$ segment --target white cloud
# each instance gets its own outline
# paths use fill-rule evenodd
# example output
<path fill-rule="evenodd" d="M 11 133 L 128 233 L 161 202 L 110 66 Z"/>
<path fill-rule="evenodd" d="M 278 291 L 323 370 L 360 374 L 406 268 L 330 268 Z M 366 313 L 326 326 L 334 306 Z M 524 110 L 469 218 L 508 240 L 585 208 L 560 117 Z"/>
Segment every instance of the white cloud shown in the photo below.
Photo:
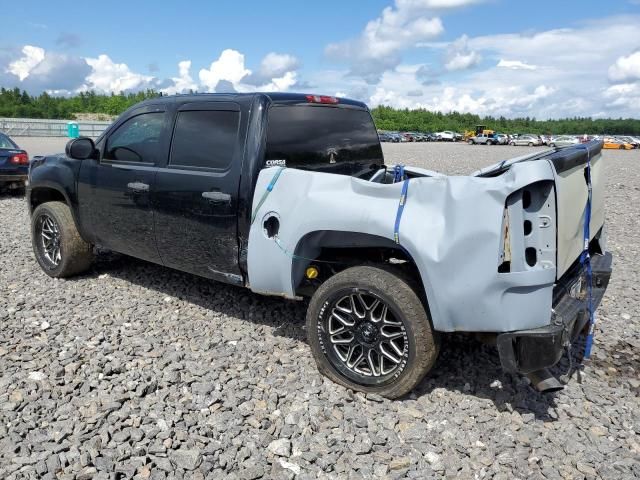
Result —
<path fill-rule="evenodd" d="M 282 54 L 271 52 L 264 57 L 259 68 L 259 73 L 265 78 L 275 78 L 284 76 L 286 73 L 294 71 L 299 67 L 299 61 L 295 56 L 288 54 Z"/>
<path fill-rule="evenodd" d="M 154 77 L 132 72 L 126 64 L 122 63 L 115 63 L 107 54 L 103 54 L 95 58 L 86 58 L 86 61 L 92 69 L 92 72 L 87 76 L 85 89 L 91 89 L 104 92 L 118 92 L 141 89 L 151 85 Z"/>
<path fill-rule="evenodd" d="M 193 90 L 197 90 L 197 84 L 193 80 L 190 74 L 190 70 L 192 62 L 189 60 L 185 60 L 178 63 L 178 67 L 179 73 L 178 77 L 173 77 L 171 80 L 174 84 L 160 90 L 167 94 L 184 93 Z"/>
<path fill-rule="evenodd" d="M 256 90 L 263 91 L 287 91 L 297 83 L 297 73 L 290 71 L 285 73 L 282 77 L 274 78 L 267 84 L 259 86 Z"/>
<path fill-rule="evenodd" d="M 251 74 L 251 70 L 245 68 L 245 56 L 236 50 L 230 49 L 226 49 L 221 54 L 218 60 L 212 62 L 208 69 L 201 69 L 199 73 L 199 78 L 202 85 L 206 87 L 208 91 L 215 91 L 216 87 L 220 81 L 225 81 L 230 83 L 233 87 L 237 89 L 242 79 Z"/>
<path fill-rule="evenodd" d="M 18 77 L 20 81 L 25 80 L 30 74 L 33 69 L 45 59 L 45 49 L 38 47 L 29 45 L 25 45 L 22 49 L 23 57 L 9 64 L 7 71 Z"/>
<path fill-rule="evenodd" d="M 621 82 L 636 81 L 640 80 L 640 50 L 639 50 L 627 56 L 622 56 L 618 58 L 614 64 L 610 66 L 608 72 L 610 80 L 615 83 Z"/>
<path fill-rule="evenodd" d="M 444 64 L 445 69 L 448 71 L 455 71 L 466 70 L 479 64 L 482 59 L 481 55 L 477 52 L 470 50 L 468 44 L 468 37 L 464 35 L 448 46 Z"/>
<path fill-rule="evenodd" d="M 400 62 L 400 54 L 402 50 L 413 47 L 419 42 L 432 39 L 443 33 L 444 29 L 442 22 L 439 17 L 428 16 L 434 4 L 443 5 L 450 2 L 427 0 L 396 0 L 394 6 L 386 7 L 378 18 L 369 21 L 360 36 L 354 39 L 328 45 L 325 50 L 326 55 L 331 58 L 349 63 L 353 74 L 362 76 L 372 83 L 378 80 L 381 73 L 386 70 L 397 66 Z"/>
<path fill-rule="evenodd" d="M 535 65 L 530 65 L 524 62 L 516 60 L 507 60 L 501 59 L 496 66 L 502 68 L 506 68 L 514 70 L 536 70 L 538 67 Z"/>

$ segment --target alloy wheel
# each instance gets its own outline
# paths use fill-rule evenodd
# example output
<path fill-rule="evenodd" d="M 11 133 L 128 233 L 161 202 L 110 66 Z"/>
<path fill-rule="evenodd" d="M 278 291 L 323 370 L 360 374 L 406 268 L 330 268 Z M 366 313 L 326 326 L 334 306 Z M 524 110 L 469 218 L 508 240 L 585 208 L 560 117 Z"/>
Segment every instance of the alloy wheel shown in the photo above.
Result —
<path fill-rule="evenodd" d="M 42 214 L 39 220 L 39 229 L 42 252 L 47 261 L 54 266 L 58 266 L 62 260 L 61 249 L 61 238 L 59 226 L 55 220 L 50 215 Z"/>
<path fill-rule="evenodd" d="M 409 344 L 406 328 L 400 316 L 380 297 L 374 293 L 360 289 L 355 289 L 346 295 L 342 293 L 329 303 L 326 314 L 320 317 L 320 332 L 327 356 L 334 367 L 347 377 L 361 384 L 378 384 L 398 375 L 404 369 L 409 352 Z"/>

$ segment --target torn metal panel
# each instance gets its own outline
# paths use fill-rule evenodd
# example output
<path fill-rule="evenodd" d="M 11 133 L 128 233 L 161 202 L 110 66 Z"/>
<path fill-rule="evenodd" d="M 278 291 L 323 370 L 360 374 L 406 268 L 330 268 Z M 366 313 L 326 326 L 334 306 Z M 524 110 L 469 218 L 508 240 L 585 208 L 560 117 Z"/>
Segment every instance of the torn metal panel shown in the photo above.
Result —
<path fill-rule="evenodd" d="M 505 331 L 538 327 L 549 323 L 551 309 L 551 292 L 556 275 L 555 268 L 539 265 L 508 273 L 499 273 L 503 213 L 508 196 L 529 184 L 555 178 L 549 162 L 515 163 L 508 172 L 493 178 L 445 176 L 415 178 L 411 180 L 400 230 L 400 244 L 411 256 L 419 269 L 425 288 L 434 325 L 439 331 Z M 288 169 L 281 173 L 277 185 L 263 203 L 250 230 L 248 259 L 250 288 L 256 292 L 294 297 L 293 258 L 299 251 L 314 254 L 299 246 L 299 241 L 312 232 L 355 232 L 384 238 L 393 241 L 394 224 L 402 183 L 382 184 L 344 176 Z M 276 172 L 275 167 L 262 170 L 258 180 L 257 192 L 264 191 Z M 269 236 L 262 224 L 275 214 L 279 219 L 277 242 Z"/>

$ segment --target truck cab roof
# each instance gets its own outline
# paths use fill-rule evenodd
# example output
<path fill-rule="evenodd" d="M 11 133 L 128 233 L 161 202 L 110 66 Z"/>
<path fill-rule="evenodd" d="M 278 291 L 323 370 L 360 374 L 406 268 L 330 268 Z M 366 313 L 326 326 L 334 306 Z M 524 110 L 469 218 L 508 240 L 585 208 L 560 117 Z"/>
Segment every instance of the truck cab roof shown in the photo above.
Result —
<path fill-rule="evenodd" d="M 319 105 L 336 107 L 347 106 L 365 109 L 369 109 L 365 103 L 347 98 L 329 97 L 312 94 L 281 92 L 253 92 L 251 93 L 204 93 L 180 94 L 157 97 L 146 100 L 135 105 L 136 109 L 143 105 L 163 103 L 186 102 L 234 101 L 237 102 L 249 102 L 257 97 L 261 97 L 270 104 L 277 104 L 290 105 L 315 103 Z M 317 98 L 333 99 L 336 101 L 324 102 L 310 100 L 310 97 Z"/>

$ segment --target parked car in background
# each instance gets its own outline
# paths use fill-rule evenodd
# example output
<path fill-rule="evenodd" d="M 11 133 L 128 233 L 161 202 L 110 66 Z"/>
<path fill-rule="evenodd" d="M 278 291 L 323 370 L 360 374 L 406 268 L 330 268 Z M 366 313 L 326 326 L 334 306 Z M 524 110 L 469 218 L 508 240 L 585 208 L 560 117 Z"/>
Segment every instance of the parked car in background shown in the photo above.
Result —
<path fill-rule="evenodd" d="M 634 148 L 639 148 L 640 146 L 640 140 L 635 138 L 631 136 L 618 136 L 617 139 L 625 143 L 631 144 Z"/>
<path fill-rule="evenodd" d="M 566 135 L 560 135 L 551 139 L 549 145 L 552 147 L 560 147 L 569 145 L 573 145 L 581 143 L 577 137 Z"/>
<path fill-rule="evenodd" d="M 379 132 L 378 135 L 381 142 L 392 142 L 393 140 L 391 134 L 390 134 L 386 132 Z"/>
<path fill-rule="evenodd" d="M 7 189 L 24 189 L 28 178 L 29 158 L 27 152 L 19 147 L 10 137 L 3 133 L 0 133 L 0 191 Z"/>
<path fill-rule="evenodd" d="M 493 135 L 498 145 L 507 145 L 509 142 L 509 137 L 507 134 L 497 133 Z"/>
<path fill-rule="evenodd" d="M 437 139 L 439 141 L 451 141 L 449 142 L 457 141 L 458 138 L 456 133 L 451 131 L 442 131 L 436 133 Z"/>
<path fill-rule="evenodd" d="M 551 140 L 551 136 L 545 135 L 541 135 L 539 136 L 542 145 L 549 145 Z"/>
<path fill-rule="evenodd" d="M 469 138 L 467 143 L 471 145 L 477 144 L 492 145 L 497 145 L 498 141 L 493 135 L 489 135 L 481 133 Z"/>
<path fill-rule="evenodd" d="M 431 132 L 427 132 L 425 135 L 426 139 L 426 141 L 430 142 L 437 141 L 438 138 L 436 134 Z"/>
<path fill-rule="evenodd" d="M 630 150 L 634 148 L 633 145 L 614 138 L 605 138 L 603 146 L 604 149 L 611 149 Z"/>
<path fill-rule="evenodd" d="M 534 146 L 538 146 L 542 145 L 540 138 L 536 135 L 526 134 L 524 135 L 520 135 L 516 138 L 515 138 L 510 141 L 510 145 L 519 145 Z"/>

